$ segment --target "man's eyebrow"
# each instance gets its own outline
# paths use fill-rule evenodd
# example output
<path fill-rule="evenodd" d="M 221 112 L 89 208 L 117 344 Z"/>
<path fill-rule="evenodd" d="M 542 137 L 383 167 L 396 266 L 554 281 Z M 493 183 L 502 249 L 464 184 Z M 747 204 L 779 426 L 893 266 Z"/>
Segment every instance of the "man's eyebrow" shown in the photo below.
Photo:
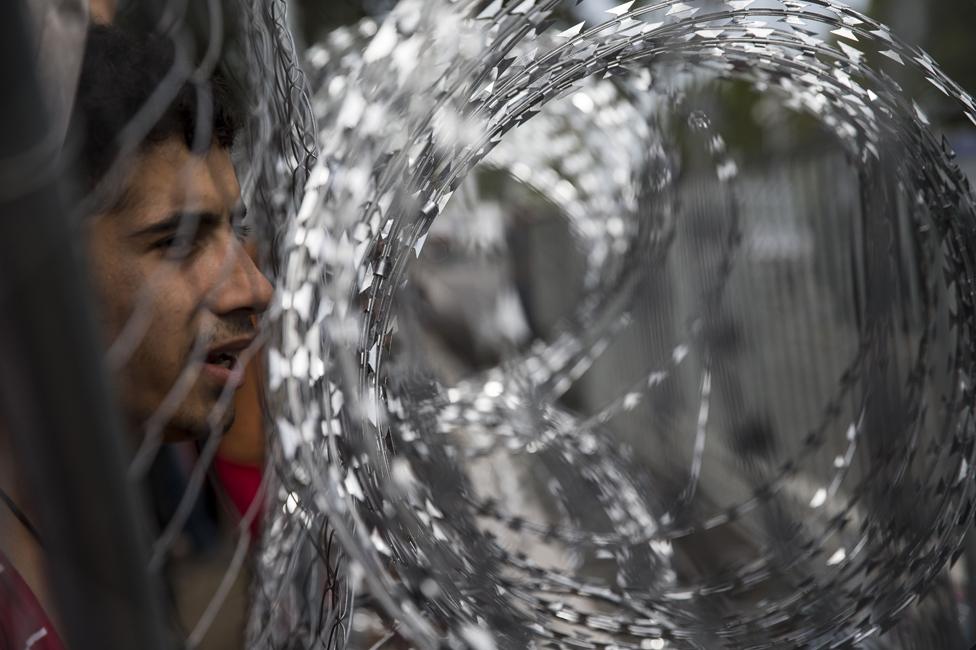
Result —
<path fill-rule="evenodd" d="M 225 219 L 219 215 L 211 212 L 176 212 L 163 219 L 144 228 L 137 230 L 130 235 L 134 238 L 138 238 L 171 234 L 179 231 L 181 227 L 190 230 L 216 227 Z"/>

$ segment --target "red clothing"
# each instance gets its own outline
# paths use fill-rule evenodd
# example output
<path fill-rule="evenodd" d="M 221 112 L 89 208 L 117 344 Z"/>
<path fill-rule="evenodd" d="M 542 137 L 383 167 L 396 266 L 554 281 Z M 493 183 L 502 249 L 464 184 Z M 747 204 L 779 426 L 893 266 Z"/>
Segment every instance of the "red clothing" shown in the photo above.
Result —
<path fill-rule="evenodd" d="M 241 464 L 225 459 L 218 455 L 214 461 L 213 467 L 219 481 L 242 517 L 246 514 L 257 496 L 262 482 L 262 467 Z M 262 515 L 263 504 L 257 504 L 258 509 L 250 523 L 249 529 L 252 538 L 256 539 L 259 533 Z"/>
<path fill-rule="evenodd" d="M 49 618 L 29 587 L 4 554 L 0 550 L 0 648 L 15 650 L 64 650 L 65 647 Z"/>

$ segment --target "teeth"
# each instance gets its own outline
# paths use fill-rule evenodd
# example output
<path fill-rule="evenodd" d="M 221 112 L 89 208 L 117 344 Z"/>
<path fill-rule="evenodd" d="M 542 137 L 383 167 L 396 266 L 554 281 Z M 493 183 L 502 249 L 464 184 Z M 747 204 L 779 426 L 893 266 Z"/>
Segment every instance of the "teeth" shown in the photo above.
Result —
<path fill-rule="evenodd" d="M 236 361 L 235 357 L 229 354 L 225 353 L 219 353 L 213 361 L 214 365 L 218 365 L 224 367 L 228 369 L 232 368 Z"/>

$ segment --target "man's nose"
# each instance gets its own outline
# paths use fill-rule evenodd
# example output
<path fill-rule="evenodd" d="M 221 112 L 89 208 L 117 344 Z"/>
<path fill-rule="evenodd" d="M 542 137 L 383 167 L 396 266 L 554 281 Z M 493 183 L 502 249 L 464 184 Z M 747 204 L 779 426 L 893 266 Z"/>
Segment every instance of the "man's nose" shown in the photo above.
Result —
<path fill-rule="evenodd" d="M 211 298 L 211 307 L 216 314 L 223 314 L 245 311 L 257 315 L 266 311 L 271 301 L 273 289 L 269 281 L 258 268 L 242 245 L 235 240 L 229 247 L 227 264 L 229 268 L 225 266 L 223 280 L 215 289 Z"/>

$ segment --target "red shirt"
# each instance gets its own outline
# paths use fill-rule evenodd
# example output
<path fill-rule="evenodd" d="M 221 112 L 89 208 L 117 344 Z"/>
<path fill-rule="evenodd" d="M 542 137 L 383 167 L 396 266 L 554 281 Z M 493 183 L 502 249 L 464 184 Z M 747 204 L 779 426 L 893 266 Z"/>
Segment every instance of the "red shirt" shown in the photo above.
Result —
<path fill-rule="evenodd" d="M 218 455 L 215 459 L 213 466 L 218 479 L 241 516 L 245 516 L 255 499 L 258 498 L 263 476 L 262 467 L 246 465 L 229 460 Z M 259 535 L 261 523 L 263 504 L 257 504 L 258 509 L 250 524 L 249 529 L 252 539 L 256 539 Z"/>
<path fill-rule="evenodd" d="M 64 646 L 48 616 L 29 587 L 4 554 L 0 550 L 0 647 L 15 650 L 64 650 Z"/>

